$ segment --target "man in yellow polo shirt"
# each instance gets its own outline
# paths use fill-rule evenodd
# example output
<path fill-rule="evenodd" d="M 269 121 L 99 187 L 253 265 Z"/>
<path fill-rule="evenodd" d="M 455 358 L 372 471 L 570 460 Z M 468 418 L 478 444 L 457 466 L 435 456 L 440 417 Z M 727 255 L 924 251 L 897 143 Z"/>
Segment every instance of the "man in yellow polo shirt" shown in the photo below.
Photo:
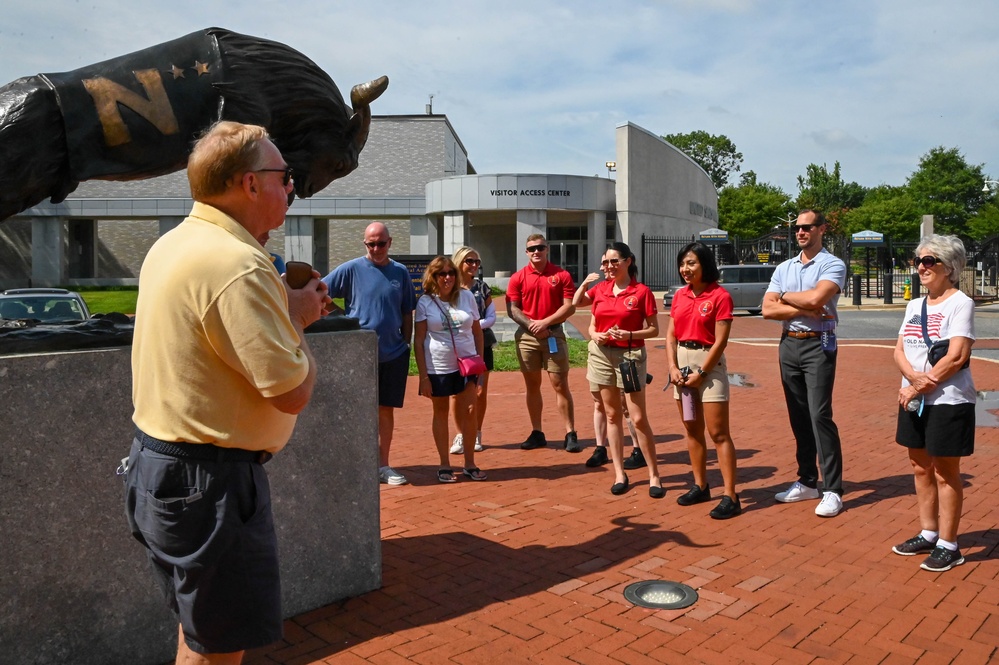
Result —
<path fill-rule="evenodd" d="M 262 244 L 282 224 L 291 199 L 293 173 L 262 127 L 220 121 L 197 142 L 187 164 L 194 206 L 189 216 L 176 228 L 163 235 L 150 250 L 141 269 L 132 354 L 134 421 L 137 429 L 126 467 L 126 514 L 134 537 L 145 546 L 156 577 L 179 621 L 178 662 L 240 663 L 244 651 L 281 639 L 282 621 L 278 563 L 267 476 L 261 465 L 286 445 L 298 415 L 310 401 L 317 369 L 302 330 L 321 316 L 329 301 L 317 272 L 303 289 L 291 290 L 278 274 Z"/>

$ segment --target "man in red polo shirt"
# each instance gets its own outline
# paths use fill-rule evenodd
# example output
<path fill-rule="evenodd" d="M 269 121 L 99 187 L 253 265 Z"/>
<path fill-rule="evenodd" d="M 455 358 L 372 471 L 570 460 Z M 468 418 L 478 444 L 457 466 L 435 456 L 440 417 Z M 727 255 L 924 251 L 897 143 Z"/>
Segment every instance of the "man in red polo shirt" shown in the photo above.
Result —
<path fill-rule="evenodd" d="M 563 322 L 575 312 L 572 300 L 575 289 L 572 278 L 566 270 L 548 261 L 548 246 L 544 235 L 532 234 L 527 240 L 528 265 L 510 278 L 506 295 L 508 314 L 519 326 L 515 336 L 519 363 L 526 384 L 526 403 L 532 427 L 531 435 L 520 445 L 522 449 L 529 450 L 546 446 L 547 441 L 542 430 L 542 413 L 541 372 L 546 370 L 556 394 L 557 405 L 565 424 L 564 449 L 577 454 L 581 449 L 574 427 L 574 407 L 568 384 L 569 360 Z"/>

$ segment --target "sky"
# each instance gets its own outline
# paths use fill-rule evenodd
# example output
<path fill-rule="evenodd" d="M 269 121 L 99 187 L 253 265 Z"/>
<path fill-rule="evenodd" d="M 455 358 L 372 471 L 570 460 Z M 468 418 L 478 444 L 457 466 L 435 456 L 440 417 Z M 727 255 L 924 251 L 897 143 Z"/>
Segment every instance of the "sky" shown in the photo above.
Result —
<path fill-rule="evenodd" d="M 371 106 L 375 115 L 422 114 L 433 95 L 433 112 L 447 115 L 478 173 L 557 173 L 607 176 L 606 161 L 615 159 L 615 127 L 628 121 L 658 135 L 702 130 L 727 136 L 743 155 L 742 169 L 794 196 L 798 193 L 797 178 L 809 164 L 841 165 L 843 179 L 867 186 L 904 184 L 927 152 L 937 146 L 959 149 L 970 165 L 982 165 L 989 178 L 999 178 L 999 4 L 993 0 L 840 0 L 829 2 L 782 0 L 502 0 L 403 0 L 297 0 L 293 2 L 218 3 L 210 1 L 6 0 L 0 25 L 0 85 L 36 73 L 65 72 L 213 26 L 283 42 L 306 54 L 335 79 L 345 99 L 355 84 L 388 74 L 389 90 Z"/>

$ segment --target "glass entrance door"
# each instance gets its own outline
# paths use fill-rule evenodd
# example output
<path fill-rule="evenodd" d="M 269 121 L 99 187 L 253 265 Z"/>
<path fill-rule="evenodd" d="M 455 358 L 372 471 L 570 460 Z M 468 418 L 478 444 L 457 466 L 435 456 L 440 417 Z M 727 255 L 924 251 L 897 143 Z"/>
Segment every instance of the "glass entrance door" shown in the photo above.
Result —
<path fill-rule="evenodd" d="M 578 285 L 583 277 L 587 276 L 588 252 L 588 244 L 583 241 L 551 241 L 549 245 L 549 260 L 566 269 L 572 278 L 574 283 Z"/>

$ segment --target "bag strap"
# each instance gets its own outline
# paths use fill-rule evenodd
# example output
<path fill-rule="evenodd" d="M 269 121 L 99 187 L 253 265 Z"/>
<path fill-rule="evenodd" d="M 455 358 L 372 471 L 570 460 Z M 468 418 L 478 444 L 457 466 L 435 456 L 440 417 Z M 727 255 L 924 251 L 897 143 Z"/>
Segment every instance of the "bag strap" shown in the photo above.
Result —
<path fill-rule="evenodd" d="M 928 335 L 927 322 L 927 297 L 924 297 L 923 300 L 921 312 L 921 321 L 922 335 L 928 350 L 933 343 Z"/>
<path fill-rule="evenodd" d="M 437 296 L 432 295 L 431 298 L 435 303 L 442 314 L 447 323 L 447 327 L 452 339 L 452 350 L 460 364 L 460 356 L 458 356 L 456 342 L 451 325 L 450 317 L 441 306 L 439 299 Z"/>

